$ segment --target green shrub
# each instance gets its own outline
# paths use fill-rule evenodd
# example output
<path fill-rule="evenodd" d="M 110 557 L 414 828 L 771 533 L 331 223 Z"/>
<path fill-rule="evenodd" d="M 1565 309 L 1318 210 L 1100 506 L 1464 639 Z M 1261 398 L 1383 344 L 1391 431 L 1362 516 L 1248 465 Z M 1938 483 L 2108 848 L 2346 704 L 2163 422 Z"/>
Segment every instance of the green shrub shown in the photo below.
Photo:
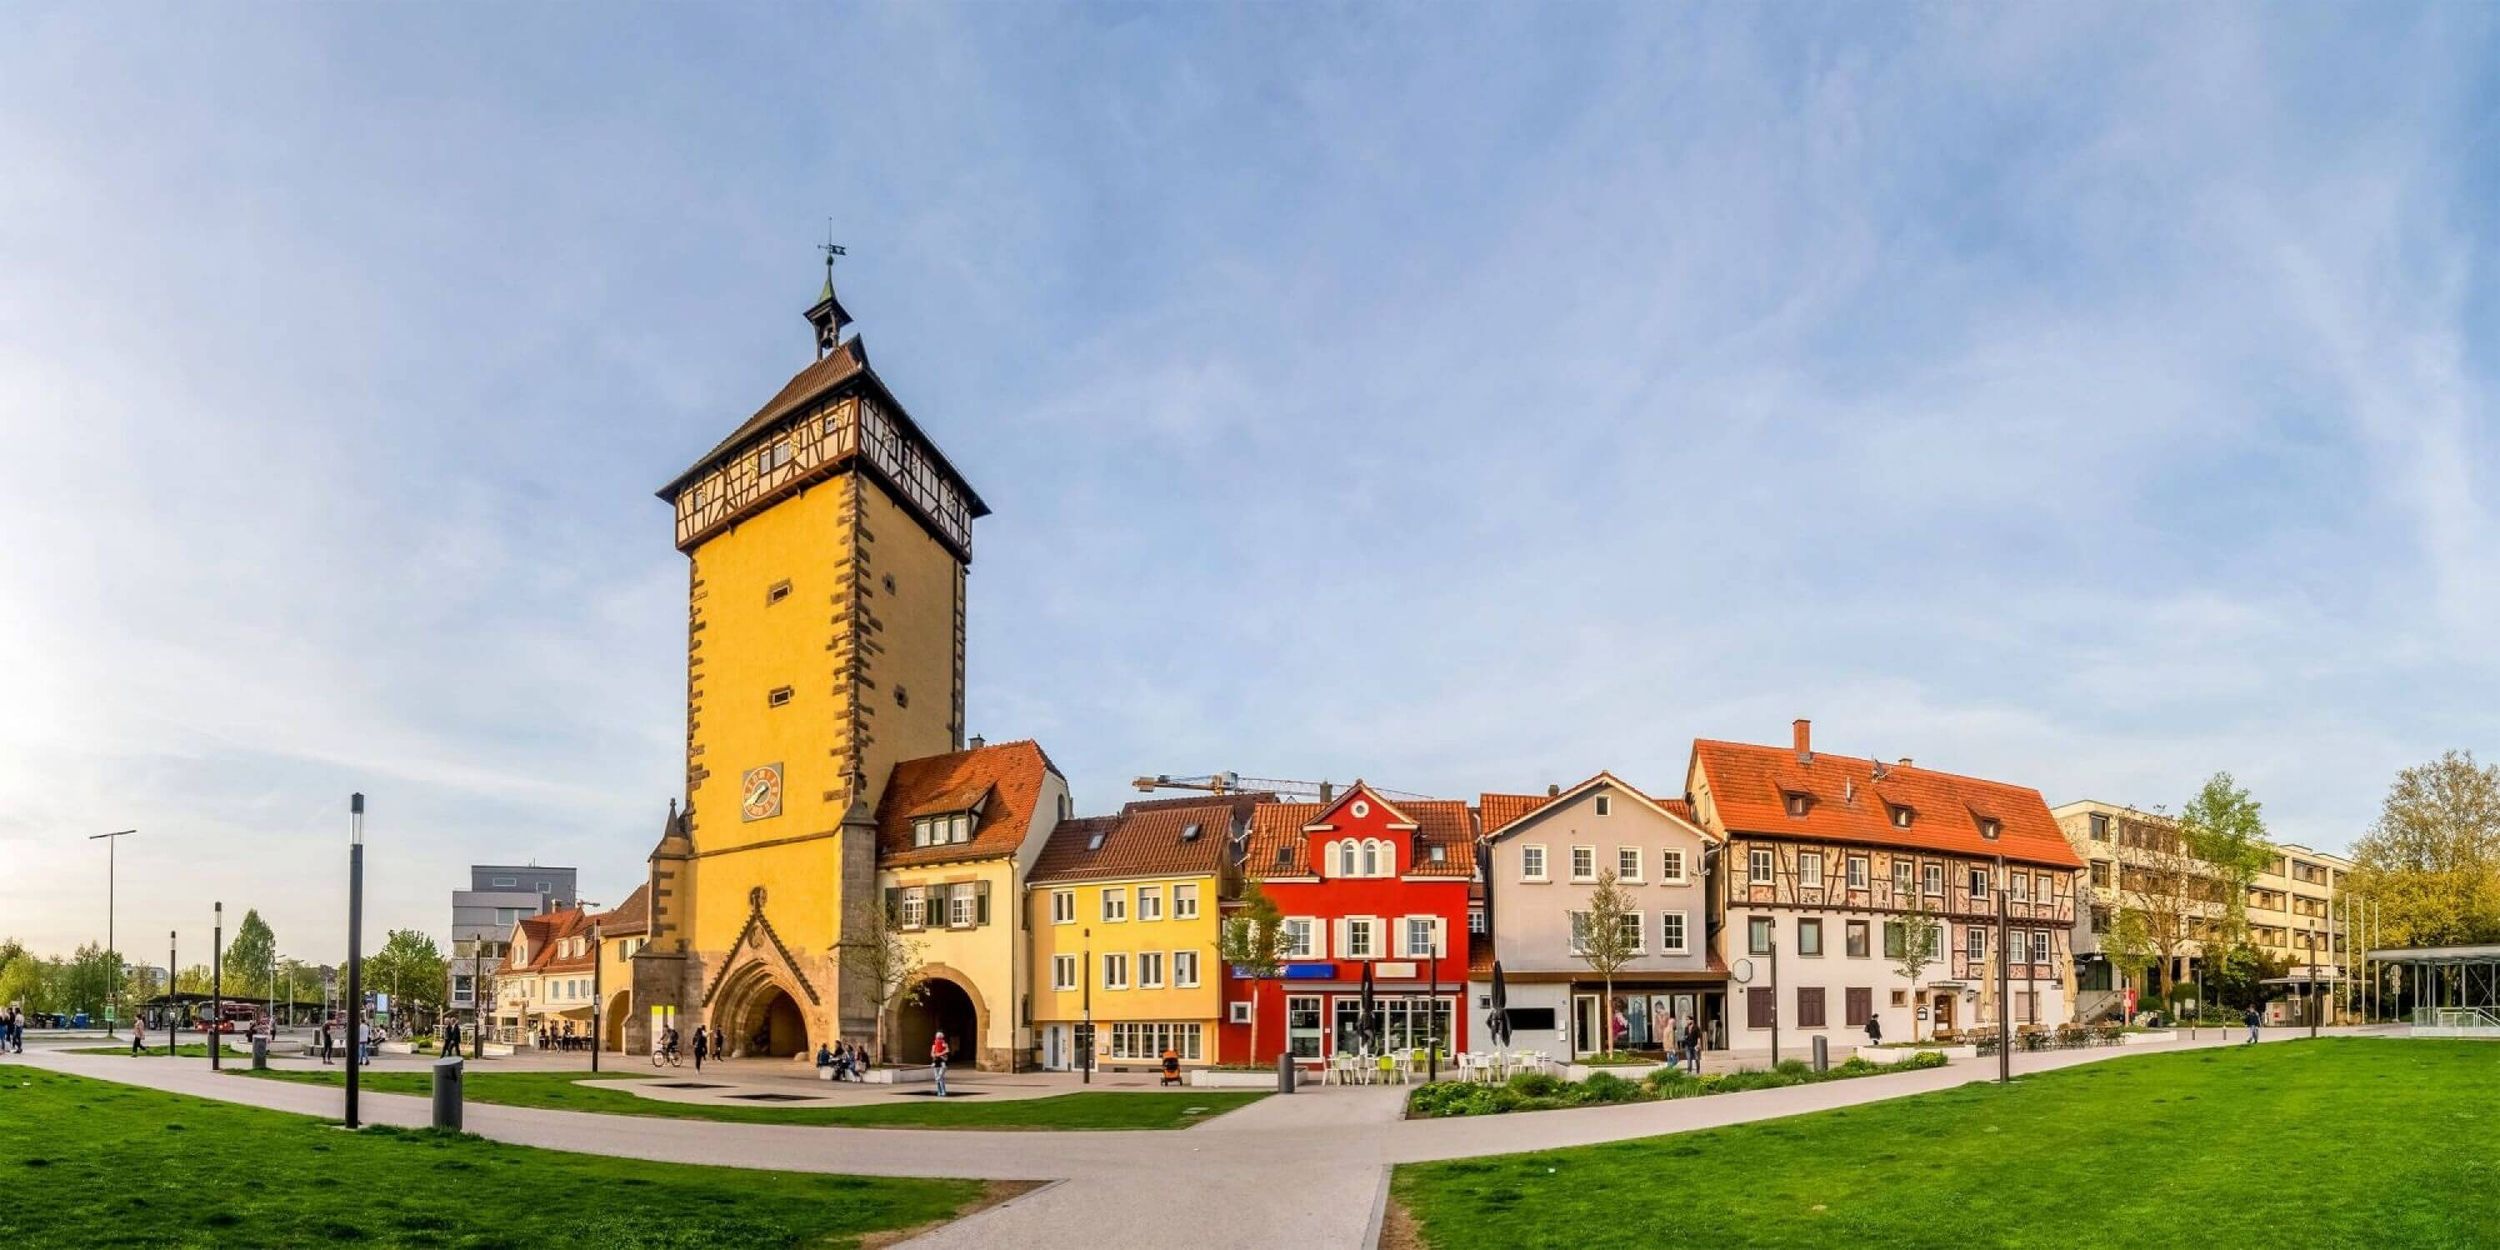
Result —
<path fill-rule="evenodd" d="M 1809 1078 L 1814 1075 L 1812 1067 L 1807 1061 L 1800 1059 L 1787 1059 L 1776 1064 L 1773 1070 L 1782 1075 L 1794 1078 Z"/>
<path fill-rule="evenodd" d="M 1567 1084 L 1559 1077 L 1549 1073 L 1531 1071 L 1515 1074 L 1508 1080 L 1508 1088 L 1528 1097 L 1552 1097 Z"/>
<path fill-rule="evenodd" d="M 1605 1072 L 1596 1072 L 1576 1085 L 1574 1101 L 1582 1105 L 1607 1104 L 1645 1100 L 1645 1093 L 1639 1084 Z"/>

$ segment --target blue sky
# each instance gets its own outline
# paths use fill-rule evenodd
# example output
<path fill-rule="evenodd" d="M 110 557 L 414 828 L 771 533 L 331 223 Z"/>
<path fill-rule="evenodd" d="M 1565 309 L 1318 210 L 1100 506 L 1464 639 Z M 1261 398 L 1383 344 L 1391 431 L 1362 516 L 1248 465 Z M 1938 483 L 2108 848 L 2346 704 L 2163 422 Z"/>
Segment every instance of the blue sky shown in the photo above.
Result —
<path fill-rule="evenodd" d="M 100 934 L 105 856 L 85 834 L 130 826 L 119 895 L 125 948 L 203 951 L 210 899 L 267 913 L 289 954 L 337 958 L 346 792 L 371 794 L 372 922 L 440 931 L 462 864 L 512 856 L 579 865 L 598 902 L 631 889 L 680 774 L 684 570 L 654 490 L 802 366 L 825 218 L 852 249 L 841 284 L 886 377 L 991 502 L 972 575 L 971 727 L 1043 740 L 1091 811 L 1116 806 L 1134 773 L 1236 770 L 1460 794 L 1574 781 L 1601 768 L 1674 792 L 1693 736 L 1776 741 L 1808 715 L 1823 746 L 2025 782 L 2049 796 L 2177 805 L 2215 768 L 2251 784 L 2280 836 L 2335 849 L 2365 828 L 2393 771 L 2450 747 L 2485 749 L 2500 681 L 2500 557 L 2492 497 L 2500 41 L 2486 8 L 1625 7 L 157 8 L 15 6 L 0 15 L 1 649 L 17 658 L 0 703 L 0 930 L 52 949 Z"/>

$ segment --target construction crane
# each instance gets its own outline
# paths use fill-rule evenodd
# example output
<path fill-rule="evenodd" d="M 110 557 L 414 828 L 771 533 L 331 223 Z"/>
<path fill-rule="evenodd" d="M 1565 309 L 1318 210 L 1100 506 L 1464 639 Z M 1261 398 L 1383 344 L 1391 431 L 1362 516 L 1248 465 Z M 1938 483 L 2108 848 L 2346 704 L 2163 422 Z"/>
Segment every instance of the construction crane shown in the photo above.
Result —
<path fill-rule="evenodd" d="M 1295 798 L 1325 803 L 1334 798 L 1338 789 L 1333 782 L 1251 777 L 1245 777 L 1234 771 L 1216 774 L 1183 776 L 1164 774 L 1136 777 L 1132 783 L 1135 789 L 1149 793 L 1159 790 L 1191 790 L 1220 795 L 1250 792 L 1269 792 L 1283 798 Z M 1430 800 L 1433 796 L 1375 786 L 1368 786 L 1375 793 L 1392 800 Z"/>

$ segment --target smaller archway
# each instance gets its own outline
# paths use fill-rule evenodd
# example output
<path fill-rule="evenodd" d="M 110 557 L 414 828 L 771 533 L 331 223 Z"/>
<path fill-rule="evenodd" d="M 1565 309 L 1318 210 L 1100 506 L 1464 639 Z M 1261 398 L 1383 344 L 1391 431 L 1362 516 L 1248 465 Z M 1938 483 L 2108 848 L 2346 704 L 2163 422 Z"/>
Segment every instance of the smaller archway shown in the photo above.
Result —
<path fill-rule="evenodd" d="M 979 1012 L 973 998 L 964 986 L 945 976 L 932 976 L 923 981 L 917 1001 L 899 1006 L 889 1043 L 892 1061 L 904 1064 L 926 1063 L 935 1034 L 943 1030 L 950 1044 L 951 1066 L 970 1069 L 980 1066 Z"/>
<path fill-rule="evenodd" d="M 647 1026 L 634 1018 L 630 991 L 620 991 L 610 996 L 602 1008 L 602 1046 L 612 1052 L 633 1052 L 647 1048 Z"/>
<path fill-rule="evenodd" d="M 759 995 L 730 1031 L 727 1041 L 732 1054 L 742 1057 L 782 1058 L 803 1053 L 809 1049 L 805 1016 L 796 1001 L 786 990 L 774 986 Z"/>

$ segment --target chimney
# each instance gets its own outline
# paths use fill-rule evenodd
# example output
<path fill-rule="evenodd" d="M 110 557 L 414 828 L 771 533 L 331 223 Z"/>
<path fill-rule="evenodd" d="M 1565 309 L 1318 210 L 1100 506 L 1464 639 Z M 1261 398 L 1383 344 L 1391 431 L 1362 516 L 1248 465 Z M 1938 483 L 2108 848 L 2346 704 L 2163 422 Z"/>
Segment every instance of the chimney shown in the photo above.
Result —
<path fill-rule="evenodd" d="M 1800 763 L 1811 763 L 1813 758 L 1811 746 L 1811 721 L 1805 718 L 1798 718 L 1792 723 L 1793 745 L 1797 757 Z"/>
<path fill-rule="evenodd" d="M 1560 792 L 1558 783 L 1549 783 L 1546 793 L 1548 799 L 1558 797 Z"/>
<path fill-rule="evenodd" d="M 1899 766 L 1904 768 L 1913 767 L 1913 762 L 1912 757 L 1900 757 L 1898 761 Z"/>
<path fill-rule="evenodd" d="M 1319 802 L 1323 805 L 1333 802 L 1334 788 L 1332 783 L 1324 781 L 1319 785 Z"/>
<path fill-rule="evenodd" d="M 967 749 L 976 751 L 984 748 L 987 742 L 983 736 L 976 734 L 967 739 Z"/>

